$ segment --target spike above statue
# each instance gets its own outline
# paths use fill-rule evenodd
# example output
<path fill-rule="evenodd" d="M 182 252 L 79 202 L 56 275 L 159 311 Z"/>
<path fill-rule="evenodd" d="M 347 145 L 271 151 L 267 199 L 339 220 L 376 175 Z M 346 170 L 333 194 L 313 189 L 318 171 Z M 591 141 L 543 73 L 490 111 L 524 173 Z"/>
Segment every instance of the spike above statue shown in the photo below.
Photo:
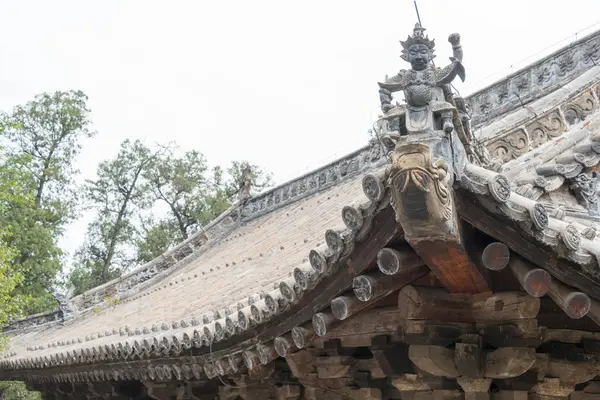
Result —
<path fill-rule="evenodd" d="M 448 39 L 452 46 L 453 56 L 449 65 L 443 68 L 436 68 L 433 64 L 435 42 L 424 34 L 425 29 L 416 23 L 412 36 L 401 42 L 403 48 L 401 57 L 412 65 L 410 70 L 402 70 L 385 81 L 379 83 L 381 106 L 385 118 L 389 123 L 389 131 L 402 135 L 427 132 L 439 130 L 448 134 L 456 130 L 463 143 L 468 144 L 470 133 L 467 126 L 463 128 L 462 117 L 459 113 L 467 114 L 466 110 L 457 109 L 457 105 L 449 85 L 457 76 L 464 81 L 465 77 L 465 71 L 461 62 L 463 54 L 460 42 L 460 35 L 456 33 L 451 34 Z M 392 93 L 403 91 L 406 104 L 392 105 Z"/>

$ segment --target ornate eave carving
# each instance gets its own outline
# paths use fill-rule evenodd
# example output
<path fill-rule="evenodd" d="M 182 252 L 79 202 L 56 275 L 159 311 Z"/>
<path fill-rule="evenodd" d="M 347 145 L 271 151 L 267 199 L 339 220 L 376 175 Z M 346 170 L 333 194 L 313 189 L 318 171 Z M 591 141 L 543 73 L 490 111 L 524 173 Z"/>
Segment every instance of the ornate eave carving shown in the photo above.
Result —
<path fill-rule="evenodd" d="M 561 49 L 543 59 L 512 74 L 500 81 L 471 95 L 469 101 L 473 126 L 477 128 L 485 124 L 489 124 L 495 118 L 518 108 L 561 87 L 583 73 L 596 65 L 600 65 L 597 61 L 600 57 L 600 32 L 596 32 L 571 44 L 567 47 Z"/>

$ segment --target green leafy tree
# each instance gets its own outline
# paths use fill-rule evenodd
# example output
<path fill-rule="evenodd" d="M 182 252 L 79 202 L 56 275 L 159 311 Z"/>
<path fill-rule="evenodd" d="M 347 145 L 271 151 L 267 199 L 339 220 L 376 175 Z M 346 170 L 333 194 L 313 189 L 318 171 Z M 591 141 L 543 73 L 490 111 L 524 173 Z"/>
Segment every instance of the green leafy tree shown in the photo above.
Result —
<path fill-rule="evenodd" d="M 190 151 L 177 158 L 171 149 L 155 159 L 146 172 L 147 180 L 153 189 L 154 200 L 167 206 L 168 210 L 165 216 L 158 221 L 148 220 L 143 225 L 142 233 L 136 242 L 137 259 L 140 263 L 147 262 L 157 257 L 174 245 L 186 239 L 228 209 L 238 198 L 238 194 L 246 182 L 255 192 L 273 185 L 271 176 L 260 168 L 247 162 L 234 162 L 225 174 L 221 167 L 209 168 L 203 155 L 196 151 Z"/>
<path fill-rule="evenodd" d="M 87 98 L 81 91 L 43 93 L 24 105 L 16 106 L 11 112 L 0 115 L 0 131 L 5 147 L 2 151 L 2 179 L 19 180 L 19 196 L 11 198 L 0 216 L 0 223 L 12 227 L 6 242 L 19 252 L 13 263 L 24 278 L 16 290 L 28 296 L 25 313 L 34 313 L 49 310 L 57 305 L 51 293 L 58 273 L 62 267 L 61 258 L 62 254 L 56 242 L 66 226 L 77 214 L 77 191 L 73 178 L 77 172 L 73 165 L 75 158 L 79 153 L 83 139 L 94 136 L 95 132 L 91 128 Z"/>
<path fill-rule="evenodd" d="M 174 238 L 180 237 L 176 227 L 171 220 L 165 219 L 155 222 L 153 218 L 147 218 L 141 225 L 141 234 L 136 240 L 136 261 L 140 264 L 146 263 L 156 258 L 167 251 L 177 240 Z"/>
<path fill-rule="evenodd" d="M 234 161 L 227 170 L 227 179 L 221 184 L 225 192 L 225 196 L 231 201 L 237 195 L 244 185 L 247 177 L 245 171 L 249 172 L 250 186 L 250 195 L 255 194 L 273 186 L 272 174 L 267 172 L 258 166 L 247 161 Z"/>
<path fill-rule="evenodd" d="M 86 198 L 90 206 L 97 211 L 96 219 L 89 225 L 85 243 L 75 254 L 75 267 L 70 277 L 70 281 L 76 287 L 76 293 L 80 293 L 92 287 L 106 282 L 122 273 L 132 265 L 133 258 L 128 251 L 134 243 L 137 231 L 136 224 L 136 214 L 152 205 L 148 183 L 144 176 L 144 172 L 154 160 L 158 153 L 154 152 L 139 141 L 125 140 L 121 145 L 120 151 L 114 159 L 102 162 L 98 167 L 96 180 L 87 180 L 85 187 Z"/>
<path fill-rule="evenodd" d="M 35 181 L 29 173 L 27 167 L 31 159 L 29 155 L 14 156 L 3 154 L 4 158 L 0 164 L 0 226 L 10 228 L 3 237 L 4 242 L 16 252 L 16 256 L 11 259 L 12 266 L 21 276 L 15 289 L 23 304 L 21 309 L 27 314 L 45 311 L 56 307 L 56 302 L 51 294 L 56 275 L 61 269 L 61 251 L 57 246 L 55 232 L 48 220 L 53 220 L 52 212 L 39 207 L 35 204 Z"/>
<path fill-rule="evenodd" d="M 97 133 L 91 128 L 90 111 L 87 106 L 87 97 L 83 92 L 74 90 L 65 92 L 44 93 L 22 106 L 16 106 L 12 112 L 3 115 L 0 125 L 0 129 L 8 140 L 7 149 L 11 155 L 20 156 L 24 154 L 30 156 L 30 161 L 26 166 L 34 181 L 34 202 L 39 207 L 43 207 L 51 212 L 54 219 L 45 222 L 52 222 L 57 230 L 76 215 L 76 187 L 72 179 L 78 171 L 73 167 L 73 163 L 81 148 L 82 139 L 93 137 Z"/>
<path fill-rule="evenodd" d="M 9 381 L 0 382 L 0 398 L 4 400 L 42 400 L 41 393 L 33 391 L 28 391 L 26 385 L 22 382 Z"/>
<path fill-rule="evenodd" d="M 164 204 L 169 208 L 166 218 L 154 229 L 148 232 L 156 236 L 158 232 L 175 234 L 173 239 L 179 241 L 187 239 L 193 231 L 212 220 L 226 209 L 227 204 L 217 200 L 219 184 L 210 174 L 205 157 L 197 151 L 188 151 L 180 157 L 174 156 L 172 147 L 167 152 L 156 158 L 146 171 L 146 177 L 152 188 L 155 200 Z"/>

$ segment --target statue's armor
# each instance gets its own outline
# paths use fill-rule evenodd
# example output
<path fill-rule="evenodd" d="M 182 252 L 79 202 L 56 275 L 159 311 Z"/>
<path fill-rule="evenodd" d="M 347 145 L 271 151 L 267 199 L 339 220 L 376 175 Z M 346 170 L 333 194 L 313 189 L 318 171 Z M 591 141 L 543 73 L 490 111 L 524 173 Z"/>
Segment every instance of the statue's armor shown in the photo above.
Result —
<path fill-rule="evenodd" d="M 405 99 L 408 104 L 418 107 L 426 106 L 432 101 L 432 90 L 437 84 L 434 70 L 428 68 L 428 69 L 421 71 L 416 71 L 410 70 L 408 78 L 409 84 L 404 90 Z"/>

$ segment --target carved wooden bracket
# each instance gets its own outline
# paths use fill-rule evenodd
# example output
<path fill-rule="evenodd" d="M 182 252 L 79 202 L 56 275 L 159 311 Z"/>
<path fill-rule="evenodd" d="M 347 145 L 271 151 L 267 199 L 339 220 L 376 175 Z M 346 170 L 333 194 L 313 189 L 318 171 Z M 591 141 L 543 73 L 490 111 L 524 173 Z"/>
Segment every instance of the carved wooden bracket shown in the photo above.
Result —
<path fill-rule="evenodd" d="M 469 293 L 486 292 L 490 290 L 483 276 L 470 259 L 464 246 L 459 219 L 456 211 L 453 188 L 455 174 L 454 167 L 464 154 L 464 148 L 459 144 L 454 143 L 446 135 L 432 134 L 405 136 L 401 138 L 391 156 L 392 161 L 388 182 L 391 188 L 392 202 L 397 220 L 404 230 L 406 240 L 428 265 L 440 281 L 450 292 Z"/>

